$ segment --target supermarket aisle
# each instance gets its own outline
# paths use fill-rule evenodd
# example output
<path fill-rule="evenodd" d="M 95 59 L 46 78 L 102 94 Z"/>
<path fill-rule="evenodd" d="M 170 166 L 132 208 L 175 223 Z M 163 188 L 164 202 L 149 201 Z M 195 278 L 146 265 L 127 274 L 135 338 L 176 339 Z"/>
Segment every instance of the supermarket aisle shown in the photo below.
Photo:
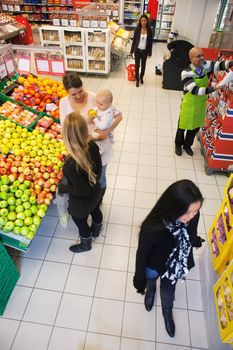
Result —
<path fill-rule="evenodd" d="M 143 305 L 143 297 L 135 292 L 132 283 L 139 225 L 164 189 L 177 179 L 188 178 L 197 183 L 206 199 L 203 206 L 199 228 L 199 232 L 204 238 L 220 204 L 221 195 L 227 179 L 225 176 L 206 176 L 203 170 L 203 160 L 196 142 L 193 159 L 185 155 L 179 158 L 174 155 L 173 142 L 177 121 L 181 96 L 181 92 L 162 90 L 160 77 L 154 75 L 154 64 L 160 62 L 165 50 L 164 44 L 155 44 L 154 55 L 148 62 L 145 84 L 137 89 L 132 82 L 127 81 L 124 68 L 119 72 L 112 73 L 109 79 L 94 78 L 84 78 L 84 83 L 87 88 L 94 91 L 104 87 L 112 89 L 114 97 L 114 105 L 123 112 L 124 119 L 115 133 L 114 157 L 108 167 L 108 186 L 103 205 L 105 227 L 102 236 L 94 243 L 92 251 L 81 254 L 73 254 L 67 249 L 77 239 L 77 229 L 71 221 L 66 231 L 59 226 L 55 208 L 51 206 L 28 253 L 16 255 L 13 251 L 16 263 L 20 270 L 21 276 L 8 305 L 4 315 L 0 320 L 0 331 L 1 349 L 6 350 L 135 350 L 181 350 L 208 349 L 206 337 L 199 279 L 198 259 L 202 249 L 195 251 L 196 266 L 189 274 L 186 282 L 178 284 L 174 312 L 176 327 L 176 337 L 170 338 L 165 331 L 162 316 L 159 296 L 157 296 L 156 305 L 150 313 L 146 312 Z"/>

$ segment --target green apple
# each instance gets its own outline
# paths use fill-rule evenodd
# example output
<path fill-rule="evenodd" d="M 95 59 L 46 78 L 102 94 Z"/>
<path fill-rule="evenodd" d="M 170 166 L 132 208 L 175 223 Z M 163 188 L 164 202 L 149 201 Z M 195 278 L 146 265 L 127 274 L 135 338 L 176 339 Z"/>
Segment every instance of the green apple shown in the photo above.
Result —
<path fill-rule="evenodd" d="M 22 227 L 24 223 L 24 221 L 23 220 L 18 218 L 18 219 L 15 220 L 15 225 L 19 227 Z"/>
<path fill-rule="evenodd" d="M 25 216 L 24 212 L 18 212 L 20 213 L 16 213 L 18 214 L 16 215 L 18 219 L 20 219 L 24 220 L 26 216 Z"/>
<path fill-rule="evenodd" d="M 6 208 L 8 206 L 8 202 L 5 200 L 1 200 L 0 203 L 0 208 Z"/>
<path fill-rule="evenodd" d="M 10 212 L 15 212 L 16 208 L 16 206 L 14 205 L 10 205 L 8 208 Z"/>
<path fill-rule="evenodd" d="M 20 198 L 19 197 L 17 200 L 16 198 L 15 205 L 18 206 L 22 204 L 22 202 Z"/>
<path fill-rule="evenodd" d="M 7 220 L 7 218 L 5 217 L 0 217 L 0 229 L 6 224 Z"/>
<path fill-rule="evenodd" d="M 19 190 L 20 190 L 24 192 L 26 189 L 27 188 L 25 184 L 23 182 L 21 185 L 20 183 Z"/>
<path fill-rule="evenodd" d="M 24 207 L 24 209 L 30 209 L 31 205 L 29 202 L 25 202 L 22 204 Z"/>
<path fill-rule="evenodd" d="M 24 212 L 24 208 L 23 205 L 19 205 L 16 207 L 16 211 L 17 213 Z"/>
<path fill-rule="evenodd" d="M 27 188 L 30 188 L 31 184 L 32 183 L 28 180 L 26 180 L 25 179 L 24 184 Z"/>
<path fill-rule="evenodd" d="M 4 200 L 8 200 L 9 194 L 6 192 L 0 192 L 0 199 Z"/>
<path fill-rule="evenodd" d="M 41 222 L 41 218 L 40 217 L 36 215 L 36 216 L 33 217 L 33 223 L 38 226 L 39 226 Z"/>
<path fill-rule="evenodd" d="M 28 239 L 32 240 L 33 239 L 35 234 L 31 231 L 29 231 L 29 232 L 25 237 Z"/>
<path fill-rule="evenodd" d="M 44 204 L 40 204 L 39 207 L 39 209 L 41 209 L 45 211 L 46 212 L 48 208 L 48 205 Z"/>
<path fill-rule="evenodd" d="M 23 191 L 19 189 L 15 192 L 15 197 L 17 198 L 21 198 L 23 194 Z"/>
<path fill-rule="evenodd" d="M 29 228 L 25 226 L 24 225 L 21 229 L 21 235 L 26 236 L 27 236 L 29 232 Z"/>
<path fill-rule="evenodd" d="M 0 209 L 0 216 L 2 217 L 6 217 L 7 216 L 9 212 L 7 208 L 4 208 Z"/>
<path fill-rule="evenodd" d="M 24 192 L 24 194 L 28 195 L 29 197 L 31 193 L 31 189 L 27 188 Z"/>
<path fill-rule="evenodd" d="M 3 185 L 7 185 L 11 182 L 10 181 L 7 175 L 3 175 L 1 178 L 1 181 Z"/>
<path fill-rule="evenodd" d="M 2 228 L 3 232 L 6 232 L 7 233 L 12 231 L 14 227 L 14 223 L 11 221 L 10 221 L 6 222 L 6 223 Z"/>
<path fill-rule="evenodd" d="M 2 185 L 0 190 L 2 191 L 0 192 L 8 192 L 9 190 L 9 186 L 7 185 Z"/>
<path fill-rule="evenodd" d="M 14 185 L 17 187 L 19 187 L 21 183 L 20 182 L 19 180 L 15 180 L 13 184 Z"/>
<path fill-rule="evenodd" d="M 14 221 L 18 218 L 17 217 L 15 212 L 10 212 L 8 215 L 8 220 L 10 221 Z"/>
<path fill-rule="evenodd" d="M 24 211 L 25 217 L 31 217 L 32 215 L 32 213 L 30 209 L 27 209 Z"/>
<path fill-rule="evenodd" d="M 35 204 L 37 202 L 36 197 L 37 196 L 32 195 L 34 196 L 30 196 L 29 198 L 29 202 L 32 204 Z"/>
<path fill-rule="evenodd" d="M 39 209 L 37 213 L 37 217 L 38 216 L 42 218 L 45 216 L 45 211 L 43 209 Z"/>
<path fill-rule="evenodd" d="M 38 228 L 38 226 L 34 224 L 31 224 L 29 228 L 29 230 L 33 232 L 35 234 Z"/>
<path fill-rule="evenodd" d="M 15 193 L 17 191 L 18 187 L 14 184 L 13 184 L 8 188 L 10 188 L 10 192 L 13 193 Z"/>
<path fill-rule="evenodd" d="M 12 206 L 13 204 L 14 206 L 16 201 L 14 197 L 9 197 L 7 201 L 8 203 L 8 205 Z"/>
<path fill-rule="evenodd" d="M 13 233 L 16 234 L 21 234 L 21 227 L 17 226 L 14 226 Z"/>
<path fill-rule="evenodd" d="M 24 221 L 24 224 L 27 226 L 29 226 L 33 224 L 33 220 L 32 217 L 26 217 Z"/>
<path fill-rule="evenodd" d="M 22 202 L 28 202 L 29 200 L 29 196 L 27 194 L 23 194 L 21 197 Z"/>

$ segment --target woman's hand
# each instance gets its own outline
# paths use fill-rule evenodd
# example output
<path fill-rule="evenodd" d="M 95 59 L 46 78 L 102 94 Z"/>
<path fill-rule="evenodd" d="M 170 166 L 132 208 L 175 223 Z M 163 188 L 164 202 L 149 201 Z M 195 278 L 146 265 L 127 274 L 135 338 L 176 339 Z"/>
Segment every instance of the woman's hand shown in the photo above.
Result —
<path fill-rule="evenodd" d="M 104 130 L 96 129 L 95 132 L 99 134 L 99 136 L 97 140 L 103 140 L 107 138 L 108 133 L 106 133 L 106 130 Z"/>

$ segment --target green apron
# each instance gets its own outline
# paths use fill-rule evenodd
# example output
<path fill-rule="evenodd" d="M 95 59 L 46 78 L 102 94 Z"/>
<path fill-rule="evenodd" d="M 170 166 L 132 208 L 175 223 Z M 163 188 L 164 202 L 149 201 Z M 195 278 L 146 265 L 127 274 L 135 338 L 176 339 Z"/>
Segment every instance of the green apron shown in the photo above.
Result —
<path fill-rule="evenodd" d="M 200 127 L 204 125 L 204 121 L 206 113 L 206 109 L 207 95 L 194 95 L 188 92 L 184 96 L 181 105 L 179 123 L 179 128 L 181 129 L 192 130 Z M 205 69 L 205 75 L 203 78 L 199 78 L 196 74 L 192 68 L 194 75 L 194 81 L 198 87 L 208 87 L 208 76 Z"/>

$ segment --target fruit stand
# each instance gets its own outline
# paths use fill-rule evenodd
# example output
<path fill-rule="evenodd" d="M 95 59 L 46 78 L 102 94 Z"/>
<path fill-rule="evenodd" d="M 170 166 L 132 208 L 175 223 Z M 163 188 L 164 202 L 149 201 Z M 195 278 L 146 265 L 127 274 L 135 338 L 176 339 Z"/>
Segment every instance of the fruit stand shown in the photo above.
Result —
<path fill-rule="evenodd" d="M 19 250 L 27 251 L 34 236 L 54 196 L 55 191 L 63 176 L 62 167 L 66 154 L 65 147 L 61 137 L 61 128 L 59 118 L 59 101 L 66 93 L 61 83 L 48 78 L 44 79 L 32 75 L 24 76 L 17 75 L 13 86 L 6 94 L 0 93 L 0 213 L 0 237 L 3 243 Z"/>

